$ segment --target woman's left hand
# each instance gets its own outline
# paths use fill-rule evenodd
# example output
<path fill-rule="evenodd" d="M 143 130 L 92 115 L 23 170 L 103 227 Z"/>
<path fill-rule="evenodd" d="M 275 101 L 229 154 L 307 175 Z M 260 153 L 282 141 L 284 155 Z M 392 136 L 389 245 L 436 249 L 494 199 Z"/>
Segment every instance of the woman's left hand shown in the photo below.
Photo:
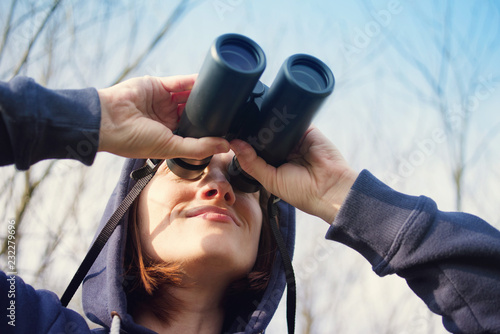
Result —
<path fill-rule="evenodd" d="M 305 134 L 295 150 L 289 157 L 288 162 L 276 168 L 266 163 L 247 142 L 239 140 L 232 140 L 231 146 L 243 170 L 260 182 L 266 189 L 298 209 L 321 218 L 331 225 L 336 216 L 358 174 L 350 167 L 335 146 L 315 127 L 310 127 Z"/>

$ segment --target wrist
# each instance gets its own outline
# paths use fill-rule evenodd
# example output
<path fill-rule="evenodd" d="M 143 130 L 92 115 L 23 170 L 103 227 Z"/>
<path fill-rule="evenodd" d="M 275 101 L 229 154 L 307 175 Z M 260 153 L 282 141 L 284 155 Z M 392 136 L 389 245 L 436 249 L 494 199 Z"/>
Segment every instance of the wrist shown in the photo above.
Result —
<path fill-rule="evenodd" d="M 324 197 L 323 195 L 321 208 L 325 208 L 318 216 L 331 225 L 335 219 L 350 191 L 352 187 L 359 175 L 359 173 L 351 169 L 348 169 L 342 173 L 337 182 L 333 185 Z"/>
<path fill-rule="evenodd" d="M 109 143 L 109 139 L 108 135 L 111 128 L 110 123 L 110 110 L 111 98 L 106 89 L 98 90 L 98 94 L 100 102 L 101 110 L 101 119 L 99 133 L 100 133 L 99 138 L 98 151 L 101 152 L 105 151 L 110 152 L 108 145 Z"/>

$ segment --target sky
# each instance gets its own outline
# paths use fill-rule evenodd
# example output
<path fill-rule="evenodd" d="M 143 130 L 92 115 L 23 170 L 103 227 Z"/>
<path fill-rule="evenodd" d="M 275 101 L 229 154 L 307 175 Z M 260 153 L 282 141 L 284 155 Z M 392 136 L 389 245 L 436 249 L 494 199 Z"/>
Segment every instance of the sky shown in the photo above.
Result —
<path fill-rule="evenodd" d="M 497 1 L 418 1 L 414 0 L 354 1 L 327 0 L 319 1 L 206 0 L 190 2 L 179 20 L 174 21 L 167 35 L 128 77 L 147 75 L 165 76 L 198 72 L 211 43 L 223 33 L 238 33 L 251 38 L 261 46 L 266 55 L 267 67 L 260 80 L 270 86 L 284 59 L 295 53 L 311 54 L 324 61 L 332 70 L 337 81 L 334 92 L 313 121 L 341 151 L 356 170 L 367 169 L 396 189 L 414 195 L 424 194 L 436 199 L 442 210 L 455 210 L 454 189 L 450 172 L 457 143 L 456 132 L 467 124 L 464 210 L 481 216 L 500 228 L 496 205 L 499 194 L 499 168 L 500 94 L 500 5 Z M 56 44 L 54 75 L 47 85 L 52 88 L 106 87 L 114 82 L 126 64 L 132 63 L 150 43 L 179 2 L 154 0 L 138 4 L 133 1 L 63 1 L 64 15 L 72 20 L 74 29 L 55 29 Z M 336 267 L 348 271 L 357 268 L 354 276 L 335 274 L 335 280 L 355 279 L 359 283 L 360 289 L 346 289 L 341 299 L 346 304 L 343 308 L 337 304 L 337 314 L 361 320 L 365 317 L 385 316 L 377 300 L 393 286 L 399 287 L 393 297 L 387 297 L 389 303 L 400 302 L 406 288 L 391 279 L 379 280 L 358 256 L 336 245 L 327 245 L 328 254 L 337 254 Z M 79 210 L 83 217 L 98 216 L 116 181 L 121 160 L 100 153 L 94 166 L 86 172 L 88 180 L 106 176 L 97 189 L 90 186 Z M 22 49 L 30 40 L 48 9 L 47 1 L 20 1 L 18 9 L 43 8 L 29 23 L 15 30 L 0 63 L 0 80 L 8 80 Z M 315 276 L 326 260 L 313 261 L 310 255 L 320 244 L 328 226 L 300 212 L 298 229 L 306 238 L 297 240 L 296 264 L 300 273 L 306 272 L 307 265 L 317 265 L 310 276 Z M 41 38 L 21 74 L 39 78 L 43 72 L 42 64 L 48 58 L 47 45 Z M 53 209 L 65 193 L 54 194 L 64 186 L 49 185 L 43 190 L 54 195 L 54 201 L 37 211 L 44 222 L 40 228 L 48 228 L 54 215 Z M 421 308 L 411 309 L 416 315 L 403 332 L 421 333 L 421 321 L 428 316 Z M 0 2 L 0 27 L 4 27 L 10 2 Z M 71 162 L 60 162 L 58 171 L 69 176 L 75 167 Z M 270 330 L 283 327 L 284 314 L 280 308 L 281 316 Z M 331 328 L 322 321 L 317 333 L 328 333 Z M 77 188 L 80 181 L 76 176 L 65 186 Z M 347 327 L 346 333 L 365 332 L 360 324 L 358 329 Z M 359 299 L 366 301 L 366 308 L 359 309 Z M 447 65 L 443 66 L 443 55 L 449 55 Z M 85 232 L 92 234 L 92 227 L 86 227 Z M 450 133 L 443 120 L 452 126 Z"/>

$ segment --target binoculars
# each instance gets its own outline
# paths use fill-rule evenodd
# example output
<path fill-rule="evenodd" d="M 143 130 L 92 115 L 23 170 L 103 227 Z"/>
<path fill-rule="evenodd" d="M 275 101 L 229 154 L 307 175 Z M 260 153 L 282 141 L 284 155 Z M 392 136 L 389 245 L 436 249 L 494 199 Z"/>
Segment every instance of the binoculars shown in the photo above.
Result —
<path fill-rule="evenodd" d="M 295 54 L 286 59 L 271 86 L 267 87 L 259 79 L 266 66 L 265 54 L 258 44 L 244 36 L 236 34 L 226 34 L 217 38 L 210 48 L 187 101 L 176 132 L 179 136 L 199 138 L 209 136 L 221 136 L 229 141 L 236 138 L 248 142 L 267 163 L 277 167 L 286 162 L 286 158 L 299 141 L 311 123 L 314 116 L 326 98 L 332 93 L 335 84 L 333 73 L 322 61 L 312 56 L 304 54 Z M 201 175 L 210 162 L 211 156 L 201 160 L 181 158 L 167 159 L 167 165 L 172 172 L 181 178 L 194 179 Z M 260 189 L 260 184 L 254 179 L 243 171 L 235 156 L 228 168 L 229 181 L 232 186 L 244 192 L 254 192 Z"/>

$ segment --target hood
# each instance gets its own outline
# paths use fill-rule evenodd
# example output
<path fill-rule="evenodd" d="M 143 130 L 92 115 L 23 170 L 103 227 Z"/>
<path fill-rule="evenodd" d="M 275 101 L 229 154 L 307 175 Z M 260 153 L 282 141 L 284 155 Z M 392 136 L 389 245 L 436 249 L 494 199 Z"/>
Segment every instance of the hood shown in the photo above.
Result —
<path fill-rule="evenodd" d="M 120 223 L 115 230 L 89 271 L 83 282 L 83 306 L 86 316 L 92 321 L 108 329 L 111 327 L 112 314 L 119 314 L 121 321 L 121 329 L 131 333 L 155 333 L 137 324 L 127 312 L 127 300 L 124 288 L 127 282 L 124 278 L 124 261 L 127 229 L 128 223 L 128 214 L 125 214 Z M 286 284 L 285 271 L 281 257 L 277 254 L 274 263 L 269 283 L 260 301 L 255 301 L 248 314 L 242 314 L 238 316 L 229 328 L 229 333 L 259 333 L 265 330 L 274 314 L 282 297 Z M 144 165 L 145 160 L 127 159 L 121 173 L 119 181 L 109 200 L 97 232 L 98 234 L 136 182 L 130 177 L 130 173 Z M 295 209 L 281 200 L 278 204 L 279 212 L 279 226 L 290 256 L 293 256 L 295 236 Z"/>

